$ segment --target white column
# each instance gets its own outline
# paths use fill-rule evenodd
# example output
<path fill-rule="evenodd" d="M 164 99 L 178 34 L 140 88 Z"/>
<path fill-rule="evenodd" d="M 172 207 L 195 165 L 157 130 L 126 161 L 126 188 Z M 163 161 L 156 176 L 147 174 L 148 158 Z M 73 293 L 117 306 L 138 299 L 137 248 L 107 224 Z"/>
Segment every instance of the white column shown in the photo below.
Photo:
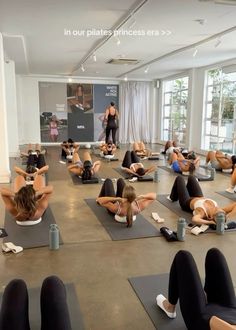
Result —
<path fill-rule="evenodd" d="M 5 64 L 5 75 L 6 97 L 7 120 L 8 137 L 8 141 L 9 155 L 11 157 L 15 157 L 19 156 L 19 150 L 18 117 L 17 107 L 16 90 L 15 64 L 14 62 L 9 60 Z"/>
<path fill-rule="evenodd" d="M 1 117 L 0 124 L 0 148 L 1 152 L 0 157 L 0 183 L 6 183 L 10 182 L 10 174 L 9 157 L 8 142 L 7 125 L 7 121 L 6 98 L 6 88 L 5 84 L 4 63 L 3 38 L 1 32 L 0 35 L 0 119 Z"/>

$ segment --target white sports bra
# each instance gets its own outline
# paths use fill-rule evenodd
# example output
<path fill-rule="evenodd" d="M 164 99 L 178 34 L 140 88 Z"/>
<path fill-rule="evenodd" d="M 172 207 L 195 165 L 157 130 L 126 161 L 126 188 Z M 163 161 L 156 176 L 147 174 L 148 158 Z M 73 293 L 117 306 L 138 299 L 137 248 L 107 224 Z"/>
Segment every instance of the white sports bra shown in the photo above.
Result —
<path fill-rule="evenodd" d="M 19 221 L 16 220 L 16 223 L 21 226 L 30 226 L 35 225 L 41 222 L 42 218 L 40 217 L 39 219 L 35 220 Z"/>
<path fill-rule="evenodd" d="M 202 208 L 204 211 L 207 217 L 208 217 L 208 214 L 204 205 L 205 201 L 211 201 L 214 205 L 216 207 L 218 206 L 216 202 L 216 201 L 213 200 L 208 198 L 204 198 L 206 199 L 199 199 L 195 202 L 193 206 L 194 208 L 193 215 L 195 215 L 196 214 L 195 209 L 198 208 Z"/>

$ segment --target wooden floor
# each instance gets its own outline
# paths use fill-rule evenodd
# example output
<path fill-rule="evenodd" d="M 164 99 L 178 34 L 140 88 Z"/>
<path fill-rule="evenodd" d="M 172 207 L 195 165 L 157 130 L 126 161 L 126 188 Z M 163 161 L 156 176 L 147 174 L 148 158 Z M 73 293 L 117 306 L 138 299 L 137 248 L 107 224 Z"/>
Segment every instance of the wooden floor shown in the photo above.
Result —
<path fill-rule="evenodd" d="M 130 277 L 165 273 L 169 272 L 170 265 L 176 252 L 182 248 L 191 251 L 199 267 L 200 275 L 204 276 L 204 260 L 207 250 L 212 247 L 217 247 L 226 255 L 234 282 L 236 279 L 236 260 L 235 256 L 236 240 L 236 232 L 227 233 L 223 236 L 212 234 L 206 234 L 195 236 L 187 233 L 185 242 L 168 243 L 163 237 L 146 238 L 121 241 L 112 241 L 106 231 L 85 203 L 84 199 L 97 197 L 102 184 L 88 185 L 73 185 L 71 178 L 66 169 L 66 165 L 59 163 L 60 157 L 60 147 L 47 147 L 46 159 L 50 167 L 48 176 L 50 184 L 55 188 L 50 201 L 50 205 L 60 230 L 64 243 L 58 251 L 51 251 L 46 247 L 42 248 L 28 249 L 17 255 L 11 254 L 0 254 L 0 281 L 2 288 L 13 278 L 21 278 L 25 280 L 29 288 L 40 286 L 45 277 L 52 274 L 56 274 L 65 282 L 73 282 L 75 285 L 86 329 L 99 330 L 121 330 L 125 329 L 146 330 L 154 329 L 153 325 L 127 280 Z M 158 175 L 160 182 L 137 182 L 131 183 L 136 189 L 138 194 L 154 191 L 158 194 L 169 194 L 175 176 L 159 168 Z M 200 183 L 205 195 L 214 198 L 222 207 L 231 201 L 214 192 L 223 190 L 229 186 L 230 176 L 217 173 L 214 181 Z M 165 220 L 165 226 L 175 230 L 178 217 L 170 210 L 156 201 L 142 213 L 155 227 L 160 228 L 151 218 L 151 212 L 157 211 Z M 119 174 L 113 169 L 120 165 L 125 151 L 130 146 L 123 146 L 116 152 L 120 162 L 108 162 L 103 159 L 100 174 L 100 178 L 118 178 Z M 146 167 L 152 164 L 164 165 L 166 160 L 162 159 L 158 161 L 144 161 Z M 1 227 L 3 227 L 5 210 L 2 201 L 0 202 Z M 11 166 L 22 163 L 20 159 L 11 159 Z M 152 144 L 151 148 L 155 151 L 159 151 L 160 146 Z"/>

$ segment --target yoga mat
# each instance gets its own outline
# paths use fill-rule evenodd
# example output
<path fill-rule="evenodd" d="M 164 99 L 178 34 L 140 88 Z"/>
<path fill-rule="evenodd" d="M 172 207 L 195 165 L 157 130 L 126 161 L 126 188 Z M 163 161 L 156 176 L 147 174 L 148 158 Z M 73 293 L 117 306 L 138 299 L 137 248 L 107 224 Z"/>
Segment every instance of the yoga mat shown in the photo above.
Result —
<path fill-rule="evenodd" d="M 215 193 L 217 193 L 229 199 L 231 199 L 231 200 L 236 202 L 236 193 L 232 193 L 232 194 L 228 192 L 224 191 L 218 191 Z"/>
<path fill-rule="evenodd" d="M 24 248 L 24 249 L 37 247 L 48 246 L 49 244 L 49 228 L 50 224 L 55 224 L 56 222 L 50 207 L 44 212 L 41 223 L 31 226 L 21 226 L 17 224 L 12 215 L 7 212 L 5 214 L 5 220 L 4 227 L 8 235 L 8 236 L 3 239 L 3 243 L 11 242 Z M 60 238 L 60 244 L 63 244 L 61 237 Z"/>
<path fill-rule="evenodd" d="M 194 175 L 198 180 L 199 178 L 199 181 L 209 181 L 213 180 L 211 178 L 210 172 L 208 175 L 206 173 L 205 175 L 198 172 L 197 171 Z M 184 174 L 174 172 L 172 168 L 165 166 L 158 166 L 158 168 L 162 169 L 172 174 L 173 175 L 182 175 L 184 177 L 188 178 L 188 175 L 183 175 Z"/>
<path fill-rule="evenodd" d="M 161 274 L 159 275 L 153 275 L 145 276 L 130 278 L 128 280 L 136 294 L 153 323 L 156 329 L 161 330 L 182 330 L 186 328 L 180 309 L 179 304 L 177 304 L 176 308 L 177 316 L 175 319 L 171 319 L 157 306 L 156 301 L 156 297 L 158 294 L 162 294 L 166 297 L 168 297 L 168 288 L 169 274 Z"/>
<path fill-rule="evenodd" d="M 71 325 L 73 330 L 74 329 L 83 330 L 84 328 L 83 320 L 81 314 L 79 303 L 76 292 L 75 287 L 73 283 L 66 283 L 65 285 L 67 296 L 67 302 L 70 315 Z M 30 322 L 31 330 L 40 330 L 41 326 L 40 300 L 40 294 L 41 288 L 30 288 L 28 289 L 29 297 L 29 318 Z M 1 292 L 0 295 L 0 301 L 2 304 L 2 298 L 3 292 Z"/>
<path fill-rule="evenodd" d="M 169 209 L 175 213 L 180 217 L 186 218 L 185 219 L 188 224 L 192 223 L 191 222 L 192 216 L 192 213 L 184 211 L 181 208 L 178 201 L 177 202 L 173 202 L 167 199 L 167 196 L 169 195 L 158 195 L 157 198 L 158 201 Z M 211 228 L 209 228 L 203 233 L 216 233 L 216 230 Z M 232 228 L 234 229 L 226 229 L 225 231 L 229 232 L 232 231 L 236 231 L 236 228 Z"/>
<path fill-rule="evenodd" d="M 79 176 L 72 173 L 70 173 L 71 177 L 72 180 L 74 185 L 84 185 L 84 183 L 83 183 L 81 178 Z M 93 176 L 93 179 L 98 179 L 98 182 L 93 182 L 92 179 L 90 184 L 96 184 L 100 182 L 100 178 L 98 176 L 94 177 L 96 176 Z"/>
<path fill-rule="evenodd" d="M 112 240 L 121 240 L 141 238 L 162 236 L 159 230 L 150 223 L 140 214 L 138 214 L 136 219 L 131 228 L 126 228 L 126 223 L 119 223 L 114 220 L 114 215 L 108 213 L 107 209 L 97 204 L 95 199 L 85 199 L 87 204 L 94 213 L 100 222 L 106 230 L 110 236 Z"/>
<path fill-rule="evenodd" d="M 104 157 L 103 158 L 100 154 L 94 153 L 94 157 L 95 156 L 103 160 L 108 162 L 111 161 L 119 161 L 119 159 L 115 157 L 113 158 L 108 159 Z"/>
<path fill-rule="evenodd" d="M 126 172 L 120 168 L 118 167 L 119 168 L 114 168 L 114 170 L 120 174 L 124 179 L 130 179 L 132 178 L 136 176 L 132 174 L 130 174 Z M 140 182 L 143 181 L 153 181 L 153 177 L 149 175 L 146 175 L 142 177 L 141 176 L 140 180 L 139 179 L 139 177 L 137 181 L 140 181 Z"/>

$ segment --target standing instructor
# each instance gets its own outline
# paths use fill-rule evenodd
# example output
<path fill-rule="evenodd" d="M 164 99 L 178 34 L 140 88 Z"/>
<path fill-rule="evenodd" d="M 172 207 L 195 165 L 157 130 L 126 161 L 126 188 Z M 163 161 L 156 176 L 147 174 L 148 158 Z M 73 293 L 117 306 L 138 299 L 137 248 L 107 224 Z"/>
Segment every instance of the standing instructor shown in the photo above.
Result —
<path fill-rule="evenodd" d="M 110 134 L 111 131 L 112 133 L 112 141 L 115 146 L 116 144 L 116 132 L 118 127 L 117 123 L 119 115 L 114 102 L 111 102 L 109 107 L 106 109 L 105 116 L 105 120 L 107 124 L 106 127 L 106 143 L 108 143 Z"/>

